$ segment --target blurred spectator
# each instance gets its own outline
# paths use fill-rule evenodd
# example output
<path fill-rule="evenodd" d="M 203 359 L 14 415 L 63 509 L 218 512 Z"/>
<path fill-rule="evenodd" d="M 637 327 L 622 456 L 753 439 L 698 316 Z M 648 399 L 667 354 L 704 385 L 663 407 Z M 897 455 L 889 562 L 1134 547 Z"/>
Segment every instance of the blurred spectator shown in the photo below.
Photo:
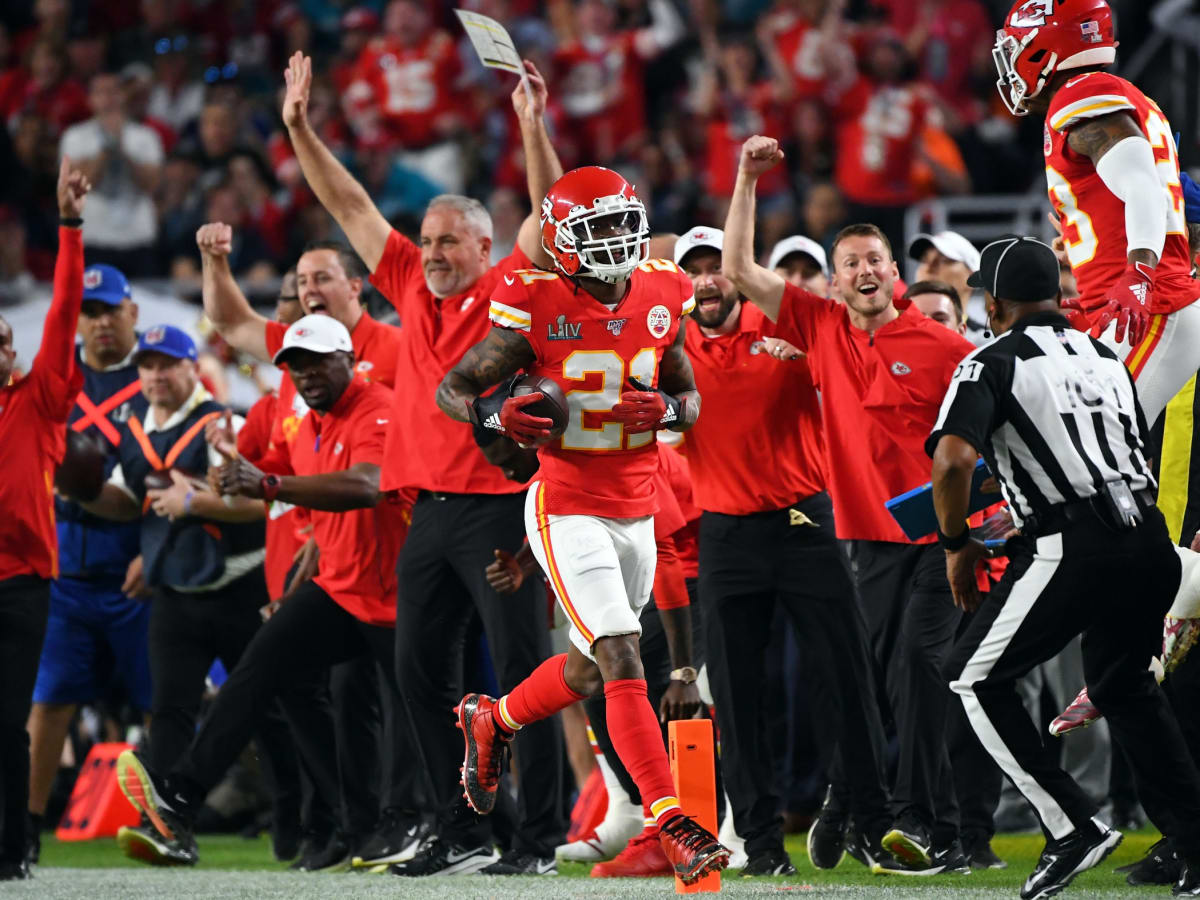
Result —
<path fill-rule="evenodd" d="M 590 163 L 609 165 L 634 154 L 646 141 L 647 124 L 643 65 L 684 37 L 684 24 L 669 0 L 647 0 L 653 24 L 646 28 L 618 30 L 616 12 L 611 0 L 576 0 L 573 15 L 569 5 L 575 0 L 549 0 L 550 13 L 559 31 L 559 47 L 554 55 L 553 93 L 560 96 L 571 128 L 576 132 L 582 158 Z"/>
<path fill-rule="evenodd" d="M 342 94 L 347 90 L 355 77 L 358 61 L 370 40 L 372 35 L 379 31 L 379 16 L 368 6 L 356 6 L 346 12 L 341 19 L 341 32 L 339 38 L 339 47 L 329 67 L 329 76 L 338 93 Z"/>
<path fill-rule="evenodd" d="M 79 83 L 68 77 L 64 47 L 62 42 L 46 37 L 35 42 L 31 50 L 29 70 L 18 69 L 11 72 L 0 89 L 0 115 L 12 130 L 18 116 L 33 114 L 45 119 L 56 137 L 68 126 L 87 117 L 89 112 L 86 93 Z"/>
<path fill-rule="evenodd" d="M 37 115 L 26 115 L 21 117 L 12 136 L 12 149 L 15 162 L 3 180 L 11 197 L 22 208 L 28 245 L 27 260 L 32 273 L 40 280 L 49 280 L 52 275 L 55 255 L 57 250 L 57 209 L 45 200 L 52 196 L 58 167 L 57 143 L 48 123 Z"/>
<path fill-rule="evenodd" d="M 105 69 L 108 61 L 109 43 L 109 34 L 104 30 L 97 28 L 84 17 L 77 17 L 71 23 L 68 29 L 66 51 L 71 73 L 80 83 L 90 84 L 92 78 Z"/>
<path fill-rule="evenodd" d="M 262 158 L 256 154 L 245 151 L 238 151 L 233 154 L 228 163 L 229 182 L 239 198 L 246 213 L 246 222 L 260 234 L 267 246 L 273 261 L 278 264 L 282 262 L 286 251 L 287 241 L 285 212 L 273 196 L 273 178 Z"/>
<path fill-rule="evenodd" d="M 202 190 L 207 190 L 225 178 L 227 162 L 238 148 L 238 124 L 234 108 L 224 103 L 207 102 L 201 112 L 196 139 L 190 142 L 189 150 L 200 170 L 200 185 Z"/>
<path fill-rule="evenodd" d="M 121 71 L 122 102 L 129 120 L 146 126 L 157 132 L 165 153 L 171 153 L 179 135 L 165 122 L 148 114 L 148 106 L 154 83 L 153 71 L 148 64 L 141 62 L 134 62 L 126 65 Z"/>
<path fill-rule="evenodd" d="M 776 0 L 769 14 L 761 19 L 757 31 L 759 45 L 776 74 L 787 85 L 790 95 L 799 99 L 823 99 L 830 89 L 829 78 L 841 76 L 852 63 L 852 50 L 839 38 L 844 25 L 845 0 Z"/>
<path fill-rule="evenodd" d="M 13 43 L 15 58 L 23 58 L 37 40 L 46 39 L 60 42 L 65 40 L 71 13 L 71 0 L 36 0 L 33 4 L 33 12 L 36 24 L 15 35 Z"/>
<path fill-rule="evenodd" d="M 349 157 L 350 134 L 338 108 L 337 97 L 331 84 L 326 79 L 314 79 L 308 110 L 308 116 L 312 127 L 334 154 L 345 160 Z M 279 127 L 271 136 L 267 143 L 266 152 L 274 177 L 291 192 L 290 204 L 297 207 L 310 202 L 311 196 L 306 186 L 299 166 L 285 130 Z"/>
<path fill-rule="evenodd" d="M 223 182 L 212 188 L 206 194 L 204 221 L 225 222 L 233 227 L 233 241 L 229 264 L 234 274 L 251 282 L 264 282 L 276 275 L 277 271 L 271 260 L 270 249 L 262 234 L 249 219 L 241 197 L 231 182 Z M 193 240 L 192 248 L 175 256 L 170 264 L 170 278 L 199 288 L 200 265 Z"/>
<path fill-rule="evenodd" d="M 153 197 L 162 172 L 163 150 L 158 134 L 149 127 L 129 121 L 122 104 L 120 75 L 102 72 L 91 80 L 89 96 L 93 117 L 66 130 L 60 148 L 92 182 L 93 188 L 83 229 L 85 251 L 90 264 L 102 262 L 115 266 L 132 278 L 152 274 L 152 249 L 157 237 L 157 220 Z"/>
<path fill-rule="evenodd" d="M 26 234 L 24 225 L 15 209 L 10 206 L 0 206 L 0 306 L 19 302 L 27 297 L 35 285 L 33 275 L 29 270 L 26 255 Z"/>
<path fill-rule="evenodd" d="M 360 55 L 354 77 L 343 97 L 347 118 L 360 148 L 400 148 L 399 161 L 448 192 L 460 192 L 465 182 L 462 151 L 454 137 L 465 123 L 463 116 L 467 107 L 457 88 L 462 66 L 453 39 L 444 31 L 435 27 L 428 6 L 421 0 L 390 0 L 383 15 L 383 35 L 371 41 Z"/>
<path fill-rule="evenodd" d="M 153 42 L 153 62 L 154 82 L 146 108 L 148 115 L 166 124 L 178 135 L 183 135 L 199 117 L 204 105 L 205 93 L 203 84 L 192 78 L 189 71 L 191 40 L 186 34 L 178 34 L 168 37 L 161 37 Z"/>
<path fill-rule="evenodd" d="M 847 221 L 847 213 L 843 197 L 835 185 L 828 182 L 822 182 L 814 185 L 809 189 L 803 205 L 803 217 L 804 233 L 811 236 L 824 248 L 828 250 L 836 233 Z"/>
<path fill-rule="evenodd" d="M 490 255 L 490 264 L 495 265 L 512 252 L 521 225 L 528 213 L 528 203 L 522 194 L 512 188 L 500 187 L 493 191 L 486 204 L 493 223 L 493 237 Z"/>
<path fill-rule="evenodd" d="M 944 281 L 927 280 L 916 282 L 909 286 L 903 297 L 925 316 L 960 334 L 965 334 L 967 328 L 962 299 L 955 287 Z"/>
<path fill-rule="evenodd" d="M 443 192 L 441 186 L 432 182 L 419 171 L 408 167 L 397 155 L 381 148 L 363 150 L 359 153 L 361 181 L 384 217 L 390 221 L 403 217 L 419 216 L 432 198 Z"/>

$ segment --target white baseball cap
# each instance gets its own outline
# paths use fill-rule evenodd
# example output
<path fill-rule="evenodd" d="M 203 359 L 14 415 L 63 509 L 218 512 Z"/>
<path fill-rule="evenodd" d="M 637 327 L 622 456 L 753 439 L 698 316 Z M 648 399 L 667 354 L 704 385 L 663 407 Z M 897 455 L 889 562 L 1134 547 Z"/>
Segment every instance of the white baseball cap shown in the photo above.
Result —
<path fill-rule="evenodd" d="M 274 356 L 273 363 L 277 365 L 284 361 L 284 357 L 293 349 L 301 349 L 320 354 L 328 354 L 340 351 L 353 353 L 353 346 L 349 332 L 342 323 L 327 315 L 321 314 L 311 314 L 303 317 L 291 325 L 285 334 L 281 348 Z"/>
<path fill-rule="evenodd" d="M 701 247 L 711 248 L 721 252 L 723 248 L 723 230 L 705 226 L 696 226 L 677 239 L 674 249 L 674 260 L 678 265 L 687 253 L 696 248 Z"/>
<path fill-rule="evenodd" d="M 931 245 L 945 257 L 964 263 L 971 272 L 978 270 L 980 265 L 980 252 L 970 241 L 957 232 L 946 230 L 933 235 L 919 234 L 909 245 L 908 254 L 911 259 L 919 262 Z"/>
<path fill-rule="evenodd" d="M 818 265 L 823 273 L 828 277 L 828 267 L 826 253 L 820 244 L 808 237 L 801 235 L 794 235 L 783 239 L 776 244 L 772 250 L 769 257 L 768 269 L 775 269 L 783 259 L 793 253 L 802 253 L 812 258 Z"/>

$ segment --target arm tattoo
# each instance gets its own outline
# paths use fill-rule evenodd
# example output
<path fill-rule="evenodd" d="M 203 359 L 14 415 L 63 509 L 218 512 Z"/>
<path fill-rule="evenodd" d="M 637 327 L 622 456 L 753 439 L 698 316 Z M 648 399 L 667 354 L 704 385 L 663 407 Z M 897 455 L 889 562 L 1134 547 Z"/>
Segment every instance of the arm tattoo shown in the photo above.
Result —
<path fill-rule="evenodd" d="M 659 388 L 682 402 L 682 419 L 672 430 L 684 431 L 691 427 L 698 417 L 700 409 L 700 396 L 696 387 L 692 366 L 684 348 L 686 337 L 685 326 L 681 323 L 676 340 L 664 353 L 660 367 Z"/>
<path fill-rule="evenodd" d="M 1070 129 L 1067 138 L 1068 146 L 1077 153 L 1087 156 L 1096 164 L 1113 146 L 1128 137 L 1145 137 L 1128 112 L 1123 111 L 1086 120 Z"/>
<path fill-rule="evenodd" d="M 459 421 L 470 421 L 465 407 L 483 392 L 533 363 L 535 358 L 532 347 L 520 333 L 506 328 L 492 327 L 487 337 L 469 350 L 460 361 L 444 378 L 438 388 L 436 398 L 439 408 L 450 417 Z"/>

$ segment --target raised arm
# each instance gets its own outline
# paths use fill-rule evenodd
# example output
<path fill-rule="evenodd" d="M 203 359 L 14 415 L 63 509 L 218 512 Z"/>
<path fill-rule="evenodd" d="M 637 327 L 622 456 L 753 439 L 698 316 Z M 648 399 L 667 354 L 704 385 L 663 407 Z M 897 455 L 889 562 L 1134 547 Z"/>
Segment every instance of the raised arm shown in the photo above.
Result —
<path fill-rule="evenodd" d="M 759 265 L 754 258 L 754 231 L 757 181 L 760 175 L 781 161 L 784 155 L 776 139 L 758 135 L 748 139 L 743 145 L 736 182 L 724 228 L 725 237 L 722 255 L 722 271 L 746 298 L 757 305 L 772 321 L 777 320 L 785 285 L 784 279 L 774 272 Z"/>
<path fill-rule="evenodd" d="M 205 313 L 218 333 L 233 347 L 256 358 L 269 362 L 271 358 L 266 343 L 266 318 L 254 311 L 237 284 L 228 262 L 228 255 L 232 249 L 232 227 L 222 223 L 208 223 L 199 228 L 196 238 L 202 261 L 202 296 Z"/>
<path fill-rule="evenodd" d="M 285 74 L 286 90 L 282 111 L 282 117 L 298 161 L 307 182 L 321 204 L 339 224 L 357 253 L 370 270 L 374 272 L 382 258 L 392 228 L 362 187 L 321 141 L 307 120 L 307 107 L 312 81 L 312 66 L 310 58 L 298 51 L 291 58 Z"/>
<path fill-rule="evenodd" d="M 553 261 L 542 247 L 540 216 L 541 204 L 550 187 L 563 173 L 562 165 L 546 131 L 544 117 L 548 93 L 544 79 L 533 63 L 524 61 L 534 101 L 531 107 L 522 83 L 518 83 L 512 94 L 512 102 L 521 130 L 526 166 L 527 182 L 532 212 L 521 225 L 516 243 L 535 265 L 545 268 L 553 268 Z"/>
<path fill-rule="evenodd" d="M 32 367 L 58 373 L 69 373 L 74 365 L 76 327 L 82 304 L 84 257 L 80 226 L 85 198 L 91 187 L 89 180 L 64 156 L 61 162 L 56 194 L 60 219 L 74 223 L 59 226 L 59 247 L 56 260 L 52 301 L 46 317 L 42 340 Z"/>

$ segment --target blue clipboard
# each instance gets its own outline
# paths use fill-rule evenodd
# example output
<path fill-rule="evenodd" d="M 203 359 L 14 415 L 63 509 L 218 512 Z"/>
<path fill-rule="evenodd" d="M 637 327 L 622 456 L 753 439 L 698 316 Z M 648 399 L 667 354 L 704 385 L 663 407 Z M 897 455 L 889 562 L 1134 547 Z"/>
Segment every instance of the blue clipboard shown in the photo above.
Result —
<path fill-rule="evenodd" d="M 936 532 L 938 524 L 933 503 L 931 482 L 888 500 L 885 505 L 910 540 L 918 540 Z M 997 493 L 982 493 L 981 484 L 992 475 L 982 458 L 977 461 L 973 475 L 968 510 L 968 516 L 998 502 L 1003 498 Z"/>

